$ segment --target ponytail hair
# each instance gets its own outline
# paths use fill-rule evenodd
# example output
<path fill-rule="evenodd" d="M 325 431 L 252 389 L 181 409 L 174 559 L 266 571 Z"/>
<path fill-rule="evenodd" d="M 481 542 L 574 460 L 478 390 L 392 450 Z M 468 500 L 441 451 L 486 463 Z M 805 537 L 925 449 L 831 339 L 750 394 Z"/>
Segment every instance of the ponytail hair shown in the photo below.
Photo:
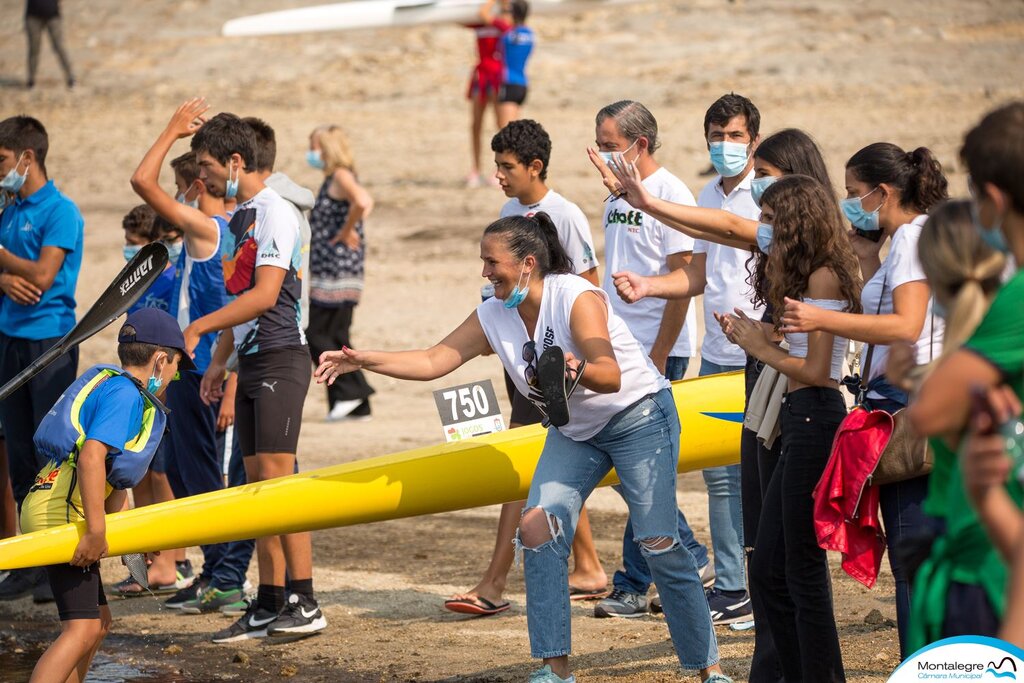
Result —
<path fill-rule="evenodd" d="M 502 218 L 490 224 L 484 231 L 484 235 L 504 235 L 508 250 L 520 261 L 531 255 L 537 260 L 538 268 L 542 277 L 551 274 L 570 274 L 575 272 L 573 264 L 560 241 L 556 226 L 546 212 L 539 212 L 530 217 L 512 216 Z"/>
<path fill-rule="evenodd" d="M 940 164 L 929 149 L 920 147 L 910 152 L 906 152 L 893 143 L 872 143 L 854 154 L 847 163 L 846 168 L 860 181 L 876 187 L 883 183 L 898 189 L 900 196 L 900 205 L 925 214 L 936 204 L 948 198 L 948 184 Z"/>
<path fill-rule="evenodd" d="M 969 201 L 949 201 L 941 203 L 934 208 L 922 230 L 918 245 L 919 257 L 935 299 L 946 306 L 947 312 L 943 356 L 956 350 L 972 335 L 986 313 L 1001 284 L 1001 278 L 1006 265 L 1005 257 L 984 242 L 972 224 Z"/>

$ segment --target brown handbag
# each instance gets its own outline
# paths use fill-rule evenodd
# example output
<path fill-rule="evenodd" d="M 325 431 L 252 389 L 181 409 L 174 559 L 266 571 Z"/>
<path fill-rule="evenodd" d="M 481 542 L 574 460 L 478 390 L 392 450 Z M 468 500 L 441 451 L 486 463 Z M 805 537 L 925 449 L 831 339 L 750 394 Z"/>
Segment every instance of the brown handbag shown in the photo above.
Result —
<path fill-rule="evenodd" d="M 883 485 L 902 481 L 929 474 L 933 466 L 933 454 L 927 439 L 914 433 L 905 414 L 906 408 L 902 408 L 892 415 L 894 423 L 893 431 L 869 480 L 869 485 Z M 867 389 L 867 379 L 870 375 L 870 369 L 874 345 L 870 345 L 861 382 L 861 391 L 858 403 L 862 403 Z M 931 354 L 934 341 L 934 311 L 931 317 L 931 328 L 932 336 L 929 348 Z M 883 282 L 879 303 L 879 312 L 887 278 Z"/>

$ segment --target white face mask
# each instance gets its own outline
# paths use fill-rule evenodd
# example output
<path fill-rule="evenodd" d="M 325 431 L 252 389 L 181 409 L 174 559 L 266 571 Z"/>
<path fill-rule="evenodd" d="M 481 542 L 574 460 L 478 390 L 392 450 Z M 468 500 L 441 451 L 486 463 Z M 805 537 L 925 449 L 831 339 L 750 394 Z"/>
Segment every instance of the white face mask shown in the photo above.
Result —
<path fill-rule="evenodd" d="M 193 188 L 190 185 L 185 191 L 178 194 L 176 200 L 180 203 L 188 206 L 192 208 L 199 209 L 199 198 L 198 194 L 194 200 L 187 200 L 187 196 L 188 192 Z"/>
<path fill-rule="evenodd" d="M 600 151 L 598 153 L 604 161 L 606 165 L 611 165 L 613 161 L 614 155 L 620 152 L 610 152 Z M 623 156 L 637 144 L 638 138 L 621 153 Z M 634 159 L 635 164 L 636 159 Z"/>

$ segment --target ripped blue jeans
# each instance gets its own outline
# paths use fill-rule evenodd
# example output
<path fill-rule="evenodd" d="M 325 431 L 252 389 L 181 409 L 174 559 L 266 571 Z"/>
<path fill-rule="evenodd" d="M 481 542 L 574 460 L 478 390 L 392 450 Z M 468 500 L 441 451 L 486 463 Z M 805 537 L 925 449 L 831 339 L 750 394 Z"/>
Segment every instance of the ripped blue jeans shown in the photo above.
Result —
<path fill-rule="evenodd" d="M 551 658 L 570 654 L 571 645 L 571 619 L 567 563 L 582 504 L 600 481 L 614 466 L 621 482 L 621 492 L 628 505 L 635 538 L 649 566 L 655 584 L 661 596 L 668 627 L 681 665 L 687 669 L 703 669 L 718 662 L 717 644 L 696 561 L 678 539 L 676 487 L 680 424 L 670 389 L 651 394 L 619 413 L 595 436 L 583 442 L 574 441 L 551 427 L 535 473 L 516 542 L 524 557 L 527 598 L 528 627 L 533 658 Z M 536 524 L 528 524 L 542 509 L 546 514 L 546 529 L 539 535 Z M 530 543 L 540 535 L 544 541 Z"/>

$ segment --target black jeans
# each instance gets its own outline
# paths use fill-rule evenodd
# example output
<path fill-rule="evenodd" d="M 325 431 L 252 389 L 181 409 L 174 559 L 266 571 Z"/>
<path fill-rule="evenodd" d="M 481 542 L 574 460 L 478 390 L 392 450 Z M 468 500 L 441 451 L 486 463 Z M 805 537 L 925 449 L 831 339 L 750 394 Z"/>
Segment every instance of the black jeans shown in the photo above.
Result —
<path fill-rule="evenodd" d="M 78 360 L 78 348 L 76 347 L 57 359 L 0 404 L 0 422 L 4 427 L 13 495 L 19 509 L 35 480 L 36 476 L 46 463 L 36 452 L 33 442 L 34 433 L 43 418 L 77 376 Z M 0 385 L 6 383 L 60 340 L 58 338 L 31 340 L 0 334 Z"/>
<path fill-rule="evenodd" d="M 322 306 L 311 301 L 309 311 L 309 325 L 305 332 L 314 366 L 318 365 L 320 353 L 330 350 L 337 350 L 344 346 L 351 346 L 350 331 L 355 305 L 347 304 L 335 307 Z M 375 392 L 369 385 L 362 371 L 358 370 L 353 372 L 340 375 L 333 384 L 327 386 L 328 410 L 337 402 L 349 400 L 366 399 Z M 368 409 L 362 410 L 357 409 L 353 414 L 370 414 Z"/>
<path fill-rule="evenodd" d="M 826 554 L 817 544 L 813 523 L 813 491 L 823 472 L 830 454 L 834 434 L 847 412 L 843 398 L 838 389 L 811 387 L 786 394 L 781 416 L 782 453 L 765 494 L 756 545 L 752 554 L 750 573 L 752 586 L 763 603 L 786 682 L 825 683 L 846 681 L 833 609 L 830 578 Z"/>
<path fill-rule="evenodd" d="M 776 439 L 771 449 L 765 448 L 750 429 L 741 429 L 741 488 L 743 536 L 748 555 L 748 577 L 750 552 L 756 546 L 757 534 L 765 492 L 781 452 L 781 439 Z M 749 592 L 756 628 L 754 632 L 754 646 L 748 683 L 777 683 L 782 680 L 782 672 L 765 609 L 760 593 L 751 582 Z M 745 402 L 749 402 L 750 396 L 765 364 L 748 355 L 745 370 Z"/>

